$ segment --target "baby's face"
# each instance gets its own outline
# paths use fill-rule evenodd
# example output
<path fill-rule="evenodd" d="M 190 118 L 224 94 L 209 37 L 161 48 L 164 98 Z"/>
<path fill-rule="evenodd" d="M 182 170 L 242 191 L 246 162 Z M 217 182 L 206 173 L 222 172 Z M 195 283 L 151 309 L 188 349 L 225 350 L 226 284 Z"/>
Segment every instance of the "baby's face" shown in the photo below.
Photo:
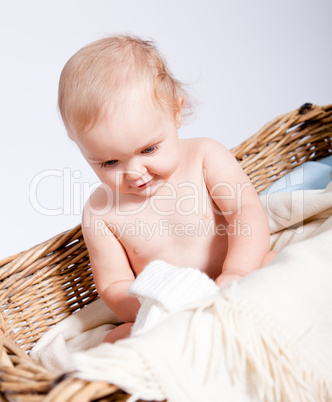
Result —
<path fill-rule="evenodd" d="M 177 130 L 181 124 L 180 112 L 175 115 L 169 111 L 162 111 L 140 99 L 127 101 L 125 106 L 121 107 L 114 117 L 108 115 L 103 121 L 88 132 L 82 135 L 76 142 L 86 160 L 94 170 L 101 182 L 109 186 L 113 191 L 147 197 L 155 194 L 161 186 L 166 183 L 175 172 L 179 164 L 180 156 L 180 146 L 177 134 Z"/>

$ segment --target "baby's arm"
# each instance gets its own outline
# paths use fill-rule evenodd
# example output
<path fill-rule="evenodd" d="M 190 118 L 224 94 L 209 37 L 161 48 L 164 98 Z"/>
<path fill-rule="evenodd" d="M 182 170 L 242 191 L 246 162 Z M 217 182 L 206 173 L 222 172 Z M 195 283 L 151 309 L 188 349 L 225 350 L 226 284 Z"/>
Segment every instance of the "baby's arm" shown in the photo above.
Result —
<path fill-rule="evenodd" d="M 225 282 L 232 279 L 237 279 L 261 267 L 269 247 L 269 230 L 267 218 L 260 200 L 250 180 L 232 154 L 224 147 L 220 144 L 211 140 L 207 146 L 204 158 L 204 168 L 206 184 L 212 198 L 224 216 L 230 229 L 228 235 L 228 248 L 221 275 L 216 279 L 216 283 L 220 285 Z"/>
<path fill-rule="evenodd" d="M 133 323 L 135 319 L 140 306 L 138 299 L 128 295 L 128 289 L 135 278 L 126 254 L 122 246 L 115 236 L 106 226 L 102 218 L 95 215 L 92 210 L 89 202 L 84 209 L 82 224 L 84 237 L 88 250 L 94 279 L 97 290 L 100 296 L 108 307 L 122 320 L 127 323 Z"/>

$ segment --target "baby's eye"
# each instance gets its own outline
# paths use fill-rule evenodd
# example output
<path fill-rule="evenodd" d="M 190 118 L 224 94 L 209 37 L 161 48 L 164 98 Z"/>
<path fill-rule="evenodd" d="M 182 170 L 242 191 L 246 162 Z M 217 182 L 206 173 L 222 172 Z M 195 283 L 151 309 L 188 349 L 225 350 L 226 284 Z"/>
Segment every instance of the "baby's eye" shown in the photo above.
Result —
<path fill-rule="evenodd" d="M 151 153 L 155 151 L 158 147 L 157 145 L 153 145 L 155 146 L 151 146 L 143 150 L 142 153 Z"/>
<path fill-rule="evenodd" d="M 113 166 L 115 165 L 117 161 L 115 160 L 109 160 L 111 161 L 102 162 L 100 165 L 101 168 Z"/>

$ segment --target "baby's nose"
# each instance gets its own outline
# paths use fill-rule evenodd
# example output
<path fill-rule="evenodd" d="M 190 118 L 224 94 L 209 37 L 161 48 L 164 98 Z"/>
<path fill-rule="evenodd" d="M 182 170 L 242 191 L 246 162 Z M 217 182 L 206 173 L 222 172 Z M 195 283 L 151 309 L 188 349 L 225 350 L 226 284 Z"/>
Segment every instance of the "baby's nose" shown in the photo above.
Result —
<path fill-rule="evenodd" d="M 135 170 L 129 170 L 131 171 L 127 171 L 126 170 L 125 175 L 128 180 L 135 180 L 139 179 L 142 175 L 143 174 L 139 174 L 141 173 Z"/>
<path fill-rule="evenodd" d="M 141 159 L 136 157 L 133 157 L 128 160 L 125 166 L 125 176 L 128 180 L 132 180 L 132 181 L 140 179 L 147 171 L 147 170 Z"/>
<path fill-rule="evenodd" d="M 146 170 L 142 165 L 141 167 L 137 167 L 134 169 L 130 169 L 126 170 L 125 175 L 128 181 L 129 180 L 137 180 L 141 178 L 146 172 Z"/>

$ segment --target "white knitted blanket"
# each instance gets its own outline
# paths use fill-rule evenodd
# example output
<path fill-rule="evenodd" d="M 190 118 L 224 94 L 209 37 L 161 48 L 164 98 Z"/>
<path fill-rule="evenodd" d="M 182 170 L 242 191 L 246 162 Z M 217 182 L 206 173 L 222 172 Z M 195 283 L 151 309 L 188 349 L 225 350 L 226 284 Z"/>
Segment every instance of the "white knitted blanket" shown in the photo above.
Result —
<path fill-rule="evenodd" d="M 77 377 L 114 383 L 132 395 L 131 402 L 140 399 L 161 400 L 166 399 L 171 402 L 231 401 L 235 402 L 332 401 L 332 217 L 332 186 L 323 191 L 302 192 L 297 195 L 302 205 L 308 207 L 300 213 L 293 203 L 294 197 L 283 194 L 283 205 L 278 198 L 262 201 L 269 211 L 272 245 L 289 243 L 268 266 L 247 276 L 240 281 L 220 289 L 204 274 L 192 268 L 176 268 L 162 261 L 154 261 L 145 268 L 130 288 L 130 292 L 138 297 L 142 305 L 130 338 L 119 341 L 113 345 L 100 342 L 118 318 L 99 300 L 58 324 L 41 338 L 31 352 L 31 357 L 37 362 L 55 373 L 74 371 Z M 290 229 L 286 230 L 284 224 L 286 215 Z M 318 225 L 309 229 L 307 225 L 312 226 L 318 220 Z"/>

